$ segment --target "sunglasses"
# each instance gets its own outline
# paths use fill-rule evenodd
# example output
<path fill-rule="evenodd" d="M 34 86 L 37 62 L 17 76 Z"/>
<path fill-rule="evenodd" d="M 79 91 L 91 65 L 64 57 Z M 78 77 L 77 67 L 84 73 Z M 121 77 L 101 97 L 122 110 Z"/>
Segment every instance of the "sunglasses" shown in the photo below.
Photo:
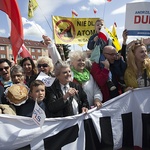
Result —
<path fill-rule="evenodd" d="M 11 67 L 8 66 L 7 67 L 1 68 L 0 67 L 0 72 L 4 70 L 4 69 L 7 70 Z"/>
<path fill-rule="evenodd" d="M 48 67 L 50 65 L 46 64 L 38 64 L 37 67 L 39 68 L 44 67 Z"/>

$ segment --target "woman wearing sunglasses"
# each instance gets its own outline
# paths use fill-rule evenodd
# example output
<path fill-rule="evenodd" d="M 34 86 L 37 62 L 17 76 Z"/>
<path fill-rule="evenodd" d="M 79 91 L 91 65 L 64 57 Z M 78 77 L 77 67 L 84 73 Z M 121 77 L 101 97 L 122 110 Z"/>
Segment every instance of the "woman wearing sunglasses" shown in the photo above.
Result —
<path fill-rule="evenodd" d="M 54 66 L 51 58 L 45 56 L 43 57 L 39 57 L 37 61 L 37 64 L 38 72 L 42 72 L 50 76 L 53 76 L 53 70 Z"/>
<path fill-rule="evenodd" d="M 50 58 L 46 56 L 42 56 L 38 58 L 37 62 L 36 66 L 37 65 L 38 74 L 34 75 L 29 81 L 27 85 L 30 86 L 31 82 L 36 79 L 40 72 L 42 72 L 49 76 L 50 76 L 54 77 L 53 72 L 54 66 L 51 58 Z"/>

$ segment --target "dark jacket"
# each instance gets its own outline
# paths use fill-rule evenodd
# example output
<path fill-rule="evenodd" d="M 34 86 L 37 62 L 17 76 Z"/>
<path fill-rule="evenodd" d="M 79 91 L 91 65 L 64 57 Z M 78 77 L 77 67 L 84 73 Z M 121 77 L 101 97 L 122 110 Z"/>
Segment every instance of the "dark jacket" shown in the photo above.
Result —
<path fill-rule="evenodd" d="M 34 111 L 35 101 L 33 99 L 29 98 L 25 103 L 19 106 L 15 106 L 16 112 L 16 114 L 21 116 L 32 117 L 33 109 Z M 45 112 L 46 118 L 49 118 L 50 113 L 49 113 L 44 101 L 40 101 L 42 102 L 38 102 L 38 104 L 43 110 Z"/>
<path fill-rule="evenodd" d="M 72 82 L 69 83 L 70 87 L 75 88 L 77 91 L 78 89 L 78 95 L 77 93 L 74 97 L 70 97 L 68 101 L 67 99 L 67 102 L 64 102 L 63 97 L 63 92 L 62 92 L 60 84 L 58 80 L 56 78 L 55 80 L 51 86 L 52 87 L 47 88 L 48 90 L 47 94 L 47 98 L 45 102 L 51 114 L 51 117 L 62 117 L 74 115 L 73 112 L 72 106 L 72 102 L 73 98 L 77 101 L 79 110 L 79 113 L 83 112 L 82 111 L 82 107 L 90 108 L 88 103 L 86 94 L 83 90 L 81 86 L 76 84 Z"/>
<path fill-rule="evenodd" d="M 121 94 L 122 92 L 123 94 L 123 90 L 119 83 L 120 82 L 120 78 L 123 77 L 127 66 L 125 62 L 121 59 L 117 60 L 114 60 L 116 61 L 112 64 L 110 64 L 110 70 L 112 74 L 112 81 L 116 87 L 116 90 L 112 91 L 109 91 L 107 84 L 108 77 L 109 75 L 109 71 L 107 69 L 103 68 L 100 67 L 99 64 L 94 62 L 92 65 L 91 69 L 91 73 L 94 79 L 100 88 L 103 95 L 103 102 L 104 102 Z"/>
<path fill-rule="evenodd" d="M 33 99 L 29 98 L 28 99 L 24 104 L 23 104 L 19 106 L 18 106 L 11 104 L 15 107 L 16 113 L 17 115 L 21 116 L 32 117 L 33 110 L 35 105 L 35 101 Z M 38 102 L 38 104 L 44 111 L 47 119 L 48 118 L 50 117 L 50 114 L 47 107 L 46 106 L 44 101 L 46 101 L 44 100 L 40 102 Z M 4 94 L 2 101 L 3 104 L 7 104 L 10 105 L 10 103 L 6 98 Z"/>
<path fill-rule="evenodd" d="M 87 46 L 87 47 L 89 50 L 93 50 L 95 46 L 98 45 L 100 45 L 101 50 L 100 48 L 101 54 L 103 49 L 107 44 L 108 46 L 108 43 L 107 43 L 102 39 L 100 37 L 96 43 L 96 45 L 95 44 L 94 38 L 99 35 L 96 33 L 96 34 L 92 35 L 89 39 Z"/>
<path fill-rule="evenodd" d="M 2 99 L 4 92 L 4 87 L 0 85 L 0 105 L 2 103 Z"/>

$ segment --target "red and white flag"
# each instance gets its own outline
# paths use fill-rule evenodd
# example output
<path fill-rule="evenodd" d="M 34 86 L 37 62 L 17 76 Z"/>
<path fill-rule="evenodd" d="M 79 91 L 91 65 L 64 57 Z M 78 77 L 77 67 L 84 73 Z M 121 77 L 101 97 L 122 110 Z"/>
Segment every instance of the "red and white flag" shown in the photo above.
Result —
<path fill-rule="evenodd" d="M 107 32 L 104 27 L 102 27 L 98 35 L 98 37 L 102 39 L 106 42 L 108 41 L 109 37 L 109 36 Z"/>
<path fill-rule="evenodd" d="M 114 21 L 114 26 L 117 27 L 116 21 L 115 23 Z"/>
<path fill-rule="evenodd" d="M 72 17 L 77 16 L 78 16 L 78 13 L 74 10 L 72 10 Z"/>
<path fill-rule="evenodd" d="M 12 47 L 12 52 L 14 57 L 14 61 L 17 62 L 17 58 L 18 52 L 21 47 L 23 43 L 23 29 L 21 16 L 18 5 L 16 0 L 0 0 L 0 10 L 6 13 L 9 17 L 11 21 L 11 30 L 10 39 Z"/>
<path fill-rule="evenodd" d="M 111 2 L 113 0 L 107 0 L 107 2 Z"/>
<path fill-rule="evenodd" d="M 95 8 L 93 10 L 94 14 L 96 14 L 98 10 Z"/>
<path fill-rule="evenodd" d="M 18 55 L 19 55 L 23 58 L 28 57 L 32 58 L 31 54 L 30 53 L 27 48 L 26 48 L 24 44 L 23 43 L 18 53 Z"/>

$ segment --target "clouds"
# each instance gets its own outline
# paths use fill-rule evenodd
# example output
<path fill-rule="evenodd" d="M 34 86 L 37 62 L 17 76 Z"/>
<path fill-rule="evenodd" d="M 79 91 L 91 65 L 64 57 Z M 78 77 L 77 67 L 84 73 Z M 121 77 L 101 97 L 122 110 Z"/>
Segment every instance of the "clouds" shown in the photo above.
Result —
<path fill-rule="evenodd" d="M 4 29 L 0 29 L 0 36 L 4 35 L 6 32 L 6 30 Z"/>
<path fill-rule="evenodd" d="M 90 8 L 85 6 L 81 6 L 80 9 L 82 11 L 89 11 L 90 9 Z"/>
<path fill-rule="evenodd" d="M 45 20 L 45 16 L 47 19 L 51 18 L 51 14 L 52 16 L 57 9 L 59 12 L 59 8 L 63 6 L 64 5 L 68 4 L 71 5 L 75 4 L 79 2 L 81 2 L 81 0 L 64 0 L 66 1 L 60 0 L 37 0 L 37 1 L 39 5 L 35 11 L 34 20 L 40 22 L 46 21 Z"/>
<path fill-rule="evenodd" d="M 110 13 L 113 15 L 125 13 L 126 9 L 126 5 L 125 5 L 121 7 L 116 9 Z"/>
<path fill-rule="evenodd" d="M 89 0 L 88 5 L 100 5 L 105 3 L 105 0 Z"/>
<path fill-rule="evenodd" d="M 126 5 L 124 5 L 120 7 L 111 12 L 112 15 L 122 14 L 126 12 Z M 134 0 L 129 3 L 142 2 L 147 1 L 145 0 Z"/>
<path fill-rule="evenodd" d="M 140 2 L 145 2 L 147 0 L 135 0 L 131 1 L 131 3 Z"/>
<path fill-rule="evenodd" d="M 33 21 L 30 21 L 23 17 L 22 18 L 23 26 L 24 30 L 23 28 L 24 34 L 25 39 L 28 39 L 30 36 L 30 40 L 32 37 L 32 40 L 36 39 L 36 40 L 40 39 L 39 40 L 41 39 L 43 34 L 45 35 L 46 33 L 46 31 L 38 24 Z"/>

